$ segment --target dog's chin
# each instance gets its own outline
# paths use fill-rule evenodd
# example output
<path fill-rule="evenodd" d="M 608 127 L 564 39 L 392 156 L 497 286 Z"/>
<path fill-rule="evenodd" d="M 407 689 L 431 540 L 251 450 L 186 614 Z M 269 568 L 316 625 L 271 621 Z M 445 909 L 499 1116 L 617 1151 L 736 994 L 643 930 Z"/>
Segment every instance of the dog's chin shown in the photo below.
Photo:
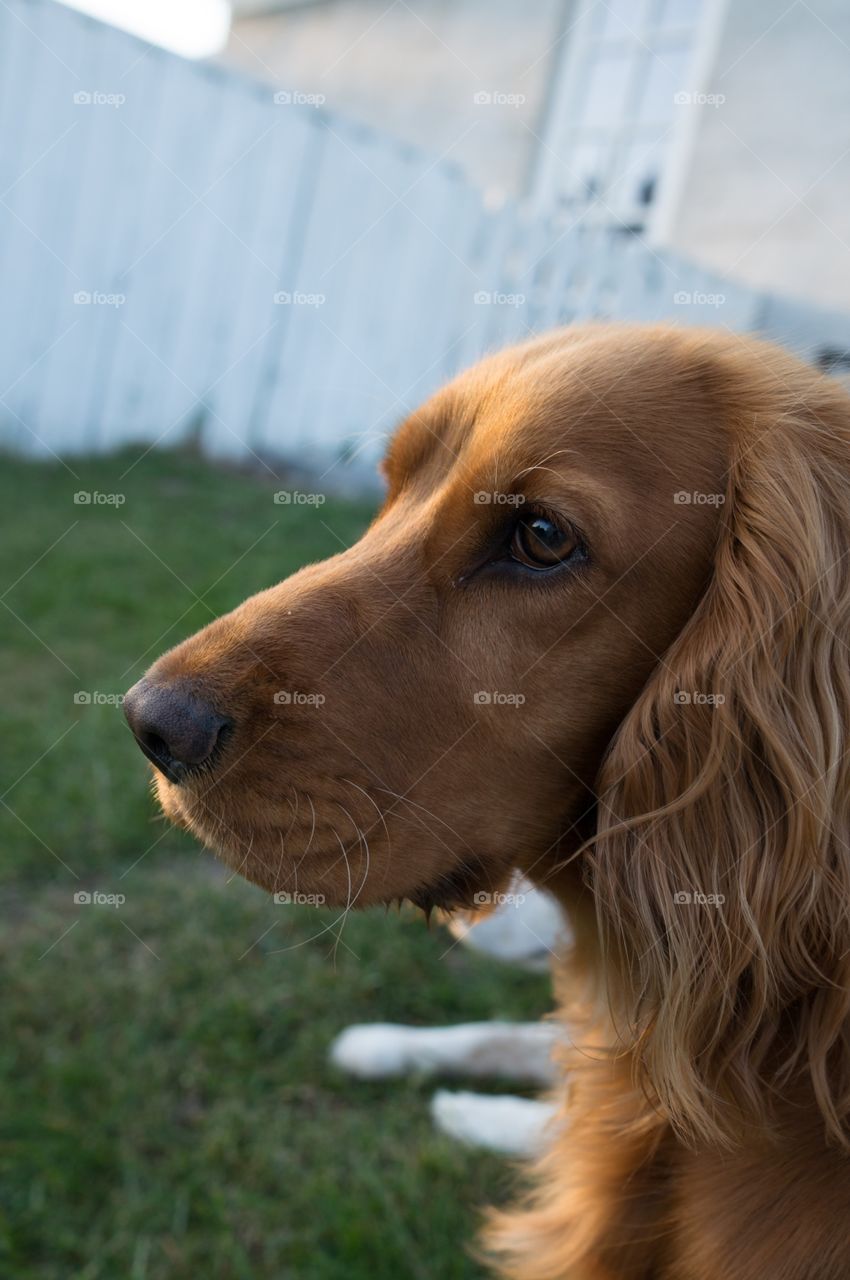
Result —
<path fill-rule="evenodd" d="M 424 880 L 415 875 L 428 860 L 411 847 L 405 860 L 367 854 L 362 848 L 344 849 L 326 833 L 321 839 L 312 839 L 306 849 L 291 848 L 283 855 L 288 833 L 281 829 L 252 826 L 244 830 L 220 818 L 184 787 L 173 784 L 158 771 L 153 769 L 155 794 L 165 817 L 175 826 L 189 832 L 233 871 L 271 894 L 286 892 L 311 895 L 328 908 L 352 908 L 410 902 L 425 913 L 479 910 L 482 902 L 493 901 L 511 875 L 510 865 L 489 868 L 479 859 L 456 857 L 449 865 L 436 866 Z"/>
<path fill-rule="evenodd" d="M 450 913 L 461 911 L 478 911 L 483 904 L 496 901 L 499 893 L 506 883 L 510 872 L 506 872 L 484 883 L 480 866 L 473 867 L 467 864 L 460 863 L 441 876 L 432 884 L 417 888 L 404 896 L 428 916 L 435 911 Z"/>

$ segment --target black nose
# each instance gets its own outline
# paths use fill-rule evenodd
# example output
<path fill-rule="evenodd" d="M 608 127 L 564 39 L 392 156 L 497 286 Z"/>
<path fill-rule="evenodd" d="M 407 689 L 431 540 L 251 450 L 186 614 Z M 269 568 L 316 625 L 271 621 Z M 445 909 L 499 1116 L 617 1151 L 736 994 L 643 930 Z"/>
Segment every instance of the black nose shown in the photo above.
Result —
<path fill-rule="evenodd" d="M 195 693 L 176 683 L 158 684 L 143 678 L 125 695 L 123 707 L 126 718 L 142 752 L 171 782 L 178 783 L 190 772 L 210 759 L 224 732 L 232 723 Z"/>

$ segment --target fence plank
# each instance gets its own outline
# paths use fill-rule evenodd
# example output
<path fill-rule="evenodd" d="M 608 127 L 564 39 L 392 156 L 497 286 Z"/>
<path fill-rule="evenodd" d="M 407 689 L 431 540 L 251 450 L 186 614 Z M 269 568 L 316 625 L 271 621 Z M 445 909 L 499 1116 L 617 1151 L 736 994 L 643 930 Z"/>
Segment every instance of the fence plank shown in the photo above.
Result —
<path fill-rule="evenodd" d="M 85 133 L 72 97 L 84 81 L 74 65 L 93 61 L 98 51 L 87 36 L 86 26 L 68 11 L 40 3 L 20 4 L 0 11 L 4 48 L 7 41 L 11 63 L 3 107 L 8 114 L 4 136 L 10 148 L 9 167 L 4 172 L 0 260 L 5 304 L 0 315 L 0 390 L 11 420 L 11 431 L 19 443 L 39 454 L 49 451 L 47 424 L 35 413 L 39 379 L 45 376 L 45 363 L 73 320 L 72 277 L 66 266 L 73 210 L 67 208 L 67 184 L 75 171 L 75 159 L 84 145 Z"/>

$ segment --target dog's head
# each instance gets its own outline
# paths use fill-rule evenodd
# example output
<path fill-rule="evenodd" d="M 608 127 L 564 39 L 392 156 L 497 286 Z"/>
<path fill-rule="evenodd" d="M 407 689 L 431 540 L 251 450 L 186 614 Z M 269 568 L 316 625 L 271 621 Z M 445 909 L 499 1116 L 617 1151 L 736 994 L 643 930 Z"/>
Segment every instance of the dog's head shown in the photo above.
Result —
<path fill-rule="evenodd" d="M 161 658 L 125 700 L 131 724 L 154 763 L 164 811 L 218 849 L 241 872 L 270 890 L 313 890 L 340 904 L 409 896 L 448 905 L 494 888 L 515 867 L 539 863 L 589 807 L 600 760 L 617 726 L 694 610 L 708 580 L 729 464 L 729 433 L 707 361 L 682 339 L 622 332 L 563 333 L 492 358 L 445 388 L 399 429 L 384 463 L 389 494 L 377 519 L 358 544 L 252 598 Z"/>
<path fill-rule="evenodd" d="M 643 1037 L 656 1089 L 677 1113 L 711 1132 L 728 1081 L 746 1091 L 757 1036 L 765 1035 L 764 1052 L 788 1031 L 783 1012 L 799 999 L 808 1039 L 832 1053 L 843 1034 L 850 969 L 847 728 L 850 721 L 850 561 L 850 417 L 844 393 L 788 356 L 752 341 L 664 329 L 593 328 L 560 332 L 492 357 L 442 390 L 400 427 L 385 461 L 389 497 L 358 544 L 258 595 L 163 656 L 126 698 L 129 721 L 156 770 L 163 809 L 266 889 L 314 892 L 342 905 L 406 897 L 425 904 L 464 905 L 497 889 L 515 867 L 595 902 L 611 964 L 621 975 L 626 1013 Z"/>

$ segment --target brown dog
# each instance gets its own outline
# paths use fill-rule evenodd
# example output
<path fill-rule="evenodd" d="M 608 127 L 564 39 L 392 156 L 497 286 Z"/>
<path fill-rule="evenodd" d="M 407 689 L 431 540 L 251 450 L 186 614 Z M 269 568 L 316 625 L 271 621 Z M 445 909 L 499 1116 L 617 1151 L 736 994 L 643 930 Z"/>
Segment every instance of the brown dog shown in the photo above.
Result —
<path fill-rule="evenodd" d="M 578 935 L 587 1035 L 571 1067 L 566 1126 L 541 1166 L 539 1188 L 523 1210 L 493 1218 L 488 1240 L 506 1275 L 535 1280 L 846 1280 L 850 1273 L 850 764 L 850 401 L 835 384 L 769 346 L 733 337 L 665 329 L 592 328 L 561 331 L 492 357 L 445 388 L 400 427 L 384 463 L 390 491 L 382 512 L 357 546 L 258 595 L 162 657 L 124 703 L 135 735 L 153 763 L 164 811 L 219 851 L 233 867 L 269 890 L 316 892 L 341 905 L 407 897 L 426 907 L 468 905 L 480 891 L 496 892 L 515 868 L 557 891 Z"/>

